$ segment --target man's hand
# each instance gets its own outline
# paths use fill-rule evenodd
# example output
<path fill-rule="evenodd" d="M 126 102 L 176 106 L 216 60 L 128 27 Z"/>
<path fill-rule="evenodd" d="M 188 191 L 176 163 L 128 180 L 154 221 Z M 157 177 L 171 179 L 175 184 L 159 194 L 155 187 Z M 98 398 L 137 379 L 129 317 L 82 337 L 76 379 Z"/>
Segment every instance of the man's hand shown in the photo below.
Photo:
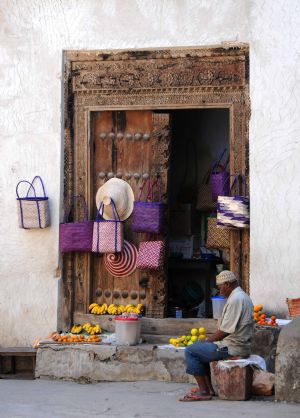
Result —
<path fill-rule="evenodd" d="M 211 342 L 219 341 L 222 340 L 230 334 L 224 332 L 220 330 L 218 330 L 218 331 L 206 339 L 206 341 Z"/>

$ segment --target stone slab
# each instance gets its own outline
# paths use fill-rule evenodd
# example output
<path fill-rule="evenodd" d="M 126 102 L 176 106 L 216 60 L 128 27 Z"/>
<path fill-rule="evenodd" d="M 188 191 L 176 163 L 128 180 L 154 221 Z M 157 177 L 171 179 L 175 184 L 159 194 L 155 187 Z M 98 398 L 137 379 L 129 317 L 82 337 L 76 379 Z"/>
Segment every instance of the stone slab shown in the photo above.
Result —
<path fill-rule="evenodd" d="M 275 398 L 277 401 L 300 402 L 300 317 L 295 317 L 292 322 L 283 328 L 279 336 L 278 340 L 276 356 L 275 375 Z"/>
<path fill-rule="evenodd" d="M 166 349 L 161 349 L 155 345 L 143 344 L 136 346 L 132 346 L 80 345 L 76 346 L 68 345 L 53 345 L 49 344 L 38 349 L 36 371 L 35 375 L 38 379 L 44 377 L 85 382 L 108 381 L 130 381 L 151 380 L 181 382 L 188 382 L 189 379 L 185 372 L 184 355 L 184 350 Z"/>

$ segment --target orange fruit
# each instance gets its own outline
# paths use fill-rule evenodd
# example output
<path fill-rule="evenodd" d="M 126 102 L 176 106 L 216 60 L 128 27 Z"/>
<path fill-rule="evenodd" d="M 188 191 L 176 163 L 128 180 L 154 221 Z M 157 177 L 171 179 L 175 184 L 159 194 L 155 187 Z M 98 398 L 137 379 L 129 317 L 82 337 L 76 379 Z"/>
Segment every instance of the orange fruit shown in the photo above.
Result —
<path fill-rule="evenodd" d="M 264 313 L 262 314 L 261 315 L 261 319 L 263 319 L 263 321 L 266 317 L 266 314 Z"/>
<path fill-rule="evenodd" d="M 263 308 L 263 307 L 260 303 L 259 305 L 255 305 L 254 308 L 254 312 L 258 312 L 262 310 Z"/>

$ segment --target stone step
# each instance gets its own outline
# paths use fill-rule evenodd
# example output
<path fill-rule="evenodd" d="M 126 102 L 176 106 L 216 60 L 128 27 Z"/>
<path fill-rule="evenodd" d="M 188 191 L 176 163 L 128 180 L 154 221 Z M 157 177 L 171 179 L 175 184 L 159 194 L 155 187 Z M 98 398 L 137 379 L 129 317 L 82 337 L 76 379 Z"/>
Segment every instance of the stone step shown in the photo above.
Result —
<path fill-rule="evenodd" d="M 128 346 L 81 344 L 44 344 L 37 351 L 36 377 L 43 378 L 53 378 L 71 380 L 82 382 L 107 381 L 125 381 L 156 380 L 178 382 L 187 382 L 192 381 L 185 372 L 184 349 L 172 347 L 164 349 L 161 345 L 167 344 L 170 337 L 178 336 L 185 333 L 155 334 L 150 332 L 141 334 L 147 342 L 136 346 Z M 260 355 L 266 359 L 268 370 L 274 369 L 274 361 L 273 354 L 276 350 L 276 344 L 280 329 L 275 328 L 269 329 L 256 326 L 252 346 L 252 353 Z"/>
<path fill-rule="evenodd" d="M 143 334 L 141 335 L 143 342 L 144 342 L 148 344 L 169 344 L 169 339 L 172 338 L 177 337 L 177 335 L 167 335 L 149 334 Z"/>
<path fill-rule="evenodd" d="M 65 344 L 61 345 L 46 344 L 38 349 L 36 368 L 36 378 L 53 378 L 78 381 L 79 382 L 114 381 L 129 381 L 152 380 L 175 382 L 188 382 L 189 379 L 185 372 L 184 351 L 174 348 L 168 349 L 163 349 L 151 344 L 141 344 L 137 346 L 89 345 L 79 345 L 73 346 Z"/>

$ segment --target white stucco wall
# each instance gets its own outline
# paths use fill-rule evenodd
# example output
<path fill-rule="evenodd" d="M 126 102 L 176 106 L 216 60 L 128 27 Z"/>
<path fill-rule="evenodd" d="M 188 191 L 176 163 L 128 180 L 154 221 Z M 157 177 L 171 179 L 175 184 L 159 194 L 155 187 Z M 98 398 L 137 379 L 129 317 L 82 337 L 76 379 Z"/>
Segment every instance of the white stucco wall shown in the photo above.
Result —
<path fill-rule="evenodd" d="M 134 0 L 0 0 L 1 105 L 0 130 L 0 202 L 1 224 L 0 237 L 1 259 L 0 282 L 0 345 L 27 345 L 38 335 L 43 335 L 56 328 L 59 285 L 58 229 L 61 186 L 62 144 L 61 125 L 62 49 L 92 49 L 133 48 L 162 46 L 215 45 L 227 40 L 237 40 L 250 43 L 250 78 L 252 114 L 250 128 L 251 203 L 251 294 L 255 303 L 260 302 L 270 309 L 285 311 L 284 297 L 300 297 L 300 267 L 299 258 L 300 217 L 299 213 L 300 193 L 299 135 L 300 131 L 300 59 L 300 3 L 295 0 Z M 38 173 L 44 178 L 51 205 L 52 227 L 42 231 L 25 231 L 18 228 L 15 198 L 15 186 L 19 179 L 31 178 Z"/>

